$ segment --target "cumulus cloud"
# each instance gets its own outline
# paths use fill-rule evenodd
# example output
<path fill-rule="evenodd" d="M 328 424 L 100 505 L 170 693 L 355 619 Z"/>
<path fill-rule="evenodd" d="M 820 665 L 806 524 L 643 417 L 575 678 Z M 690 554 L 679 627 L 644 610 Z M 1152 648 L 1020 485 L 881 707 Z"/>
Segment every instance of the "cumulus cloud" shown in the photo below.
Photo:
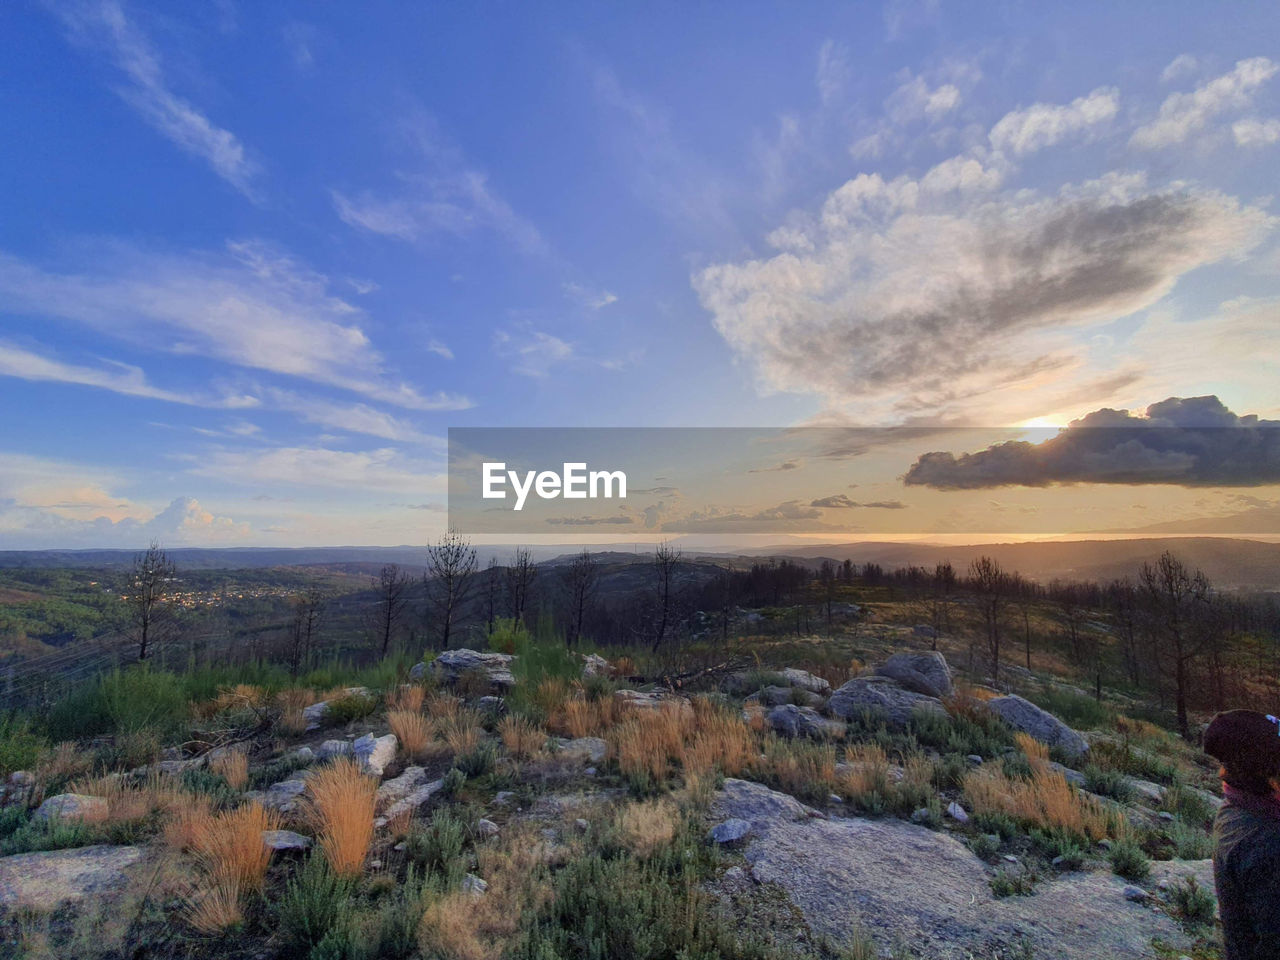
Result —
<path fill-rule="evenodd" d="M 457 399 L 442 394 L 422 395 L 416 388 L 392 378 L 364 330 L 365 312 L 329 292 L 327 278 L 264 243 L 238 241 L 219 254 L 158 254 L 117 246 L 94 251 L 93 265 L 81 271 L 54 272 L 0 252 L 0 292 L 8 310 L 83 323 L 105 335 L 126 339 L 140 346 L 183 355 L 194 355 L 314 381 L 360 393 L 373 400 L 418 410 L 450 409 Z"/>
<path fill-rule="evenodd" d="M 1000 384 L 1064 376 L 1081 365 L 1080 347 L 1065 334 L 1068 328 L 1113 320 L 1154 304 L 1189 270 L 1248 250 L 1262 240 L 1273 221 L 1265 212 L 1212 190 L 1186 185 L 1150 188 L 1142 177 L 1112 175 L 1043 197 L 1027 191 L 994 197 L 979 188 L 941 194 L 928 187 L 929 174 L 919 180 L 861 174 L 830 194 L 817 217 L 798 227 L 806 240 L 770 258 L 712 265 L 693 276 L 694 287 L 719 332 L 738 353 L 753 362 L 763 389 L 816 393 L 839 405 L 859 402 L 882 417 L 902 403 L 937 414 L 954 402 L 981 403 Z"/>
<path fill-rule="evenodd" d="M 922 76 L 914 76 L 899 86 L 885 102 L 885 109 L 890 118 L 901 125 L 918 119 L 937 120 L 957 107 L 961 100 L 960 90 L 954 84 L 946 83 L 931 88 Z"/>
<path fill-rule="evenodd" d="M 1141 148 L 1157 149 L 1180 143 L 1204 128 L 1212 118 L 1226 111 L 1245 107 L 1250 103 L 1252 94 L 1280 69 L 1275 62 L 1264 56 L 1238 61 L 1233 70 L 1204 84 L 1190 93 L 1172 93 L 1162 104 L 1156 119 L 1136 130 L 1130 140 L 1131 145 Z"/>
<path fill-rule="evenodd" d="M 1198 66 L 1198 60 L 1192 55 L 1184 53 L 1177 56 L 1162 71 L 1160 77 L 1162 82 L 1170 82 L 1182 76 L 1195 71 Z"/>
<path fill-rule="evenodd" d="M 1025 155 L 1056 144 L 1069 137 L 1112 119 L 1118 111 L 1119 93 L 1115 88 L 1100 88 L 1065 105 L 1039 103 L 1007 114 L 992 127 L 989 138 L 993 148 L 1018 156 Z"/>
<path fill-rule="evenodd" d="M 1245 118 L 1232 124 L 1232 133 L 1236 144 L 1243 147 L 1264 146 L 1280 142 L 1280 120 L 1274 119 Z"/>
<path fill-rule="evenodd" d="M 123 548 L 141 548 L 153 540 L 169 546 L 192 545 L 222 545 L 244 541 L 251 533 L 250 524 L 212 513 L 193 498 L 183 497 L 173 500 L 167 507 L 147 519 L 128 517 L 114 520 L 104 514 L 86 520 L 36 508 L 0 507 L 0 542 L 14 548 L 72 548 L 76 547 Z"/>
<path fill-rule="evenodd" d="M 1020 441 L 1001 443 L 975 453 L 930 452 L 921 456 L 905 474 L 904 483 L 947 490 L 1085 483 L 1128 484 L 1164 484 L 1182 486 L 1255 486 L 1280 483 L 1280 420 L 1263 420 L 1254 415 L 1236 416 L 1215 396 L 1172 398 L 1149 406 L 1141 416 L 1124 410 L 1100 409 L 1072 423 L 1052 439 L 1036 444 Z"/>
<path fill-rule="evenodd" d="M 160 58 L 144 33 L 126 17 L 120 4 L 114 0 L 71 0 L 50 5 L 69 29 L 73 40 L 104 51 L 128 81 L 116 90 L 150 125 L 181 149 L 204 160 L 216 174 L 246 195 L 253 196 L 258 167 L 248 156 L 242 143 L 233 133 L 214 124 L 192 103 L 174 93 L 166 80 Z"/>

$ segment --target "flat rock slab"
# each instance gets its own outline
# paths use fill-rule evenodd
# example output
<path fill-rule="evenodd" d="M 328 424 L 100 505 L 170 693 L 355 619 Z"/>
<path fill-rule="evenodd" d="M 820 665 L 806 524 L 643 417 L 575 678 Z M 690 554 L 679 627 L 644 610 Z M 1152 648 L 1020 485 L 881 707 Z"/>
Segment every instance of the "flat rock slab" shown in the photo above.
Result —
<path fill-rule="evenodd" d="M 1025 938 L 1038 956 L 1077 960 L 1150 958 L 1153 936 L 1177 946 L 1188 942 L 1176 922 L 1164 914 L 1124 898 L 1125 882 L 1107 873 L 1076 874 L 1040 885 L 1035 896 L 996 899 L 990 890 L 988 869 L 963 844 L 948 835 L 894 819 L 822 818 L 793 799 L 757 784 L 729 779 L 713 805 L 713 817 L 746 819 L 753 827 L 743 850 L 755 881 L 780 885 L 816 932 L 847 944 L 859 924 L 887 951 L 896 943 L 909 943 L 920 960 L 959 960 L 973 956 L 1004 956 Z"/>
<path fill-rule="evenodd" d="M 142 859 L 144 851 L 136 846 L 98 845 L 74 849 L 23 854 L 0 858 L 0 910 L 23 909 L 50 910 L 64 903 L 107 892 L 123 885 L 127 878 L 126 869 Z"/>

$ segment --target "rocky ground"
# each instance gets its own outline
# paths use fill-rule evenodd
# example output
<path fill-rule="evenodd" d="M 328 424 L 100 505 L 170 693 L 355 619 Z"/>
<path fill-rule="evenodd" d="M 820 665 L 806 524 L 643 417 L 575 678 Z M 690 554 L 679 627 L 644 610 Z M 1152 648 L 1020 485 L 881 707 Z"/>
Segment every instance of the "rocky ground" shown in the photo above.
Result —
<path fill-rule="evenodd" d="M 349 758 L 376 787 L 373 827 L 364 862 L 365 883 L 401 884 L 419 832 L 443 809 L 466 825 L 457 881 L 470 896 L 500 897 L 485 874 L 486 848 L 515 839 L 538 848 L 538 867 L 552 879 L 568 860 L 599 853 L 600 836 L 654 834 L 660 847 L 675 831 L 627 826 L 653 814 L 696 818 L 707 862 L 698 882 L 715 906 L 772 949 L 806 954 L 943 958 L 1213 956 L 1212 903 L 1188 916 L 1185 876 L 1211 889 L 1211 869 L 1205 858 L 1179 859 L 1186 851 L 1207 854 L 1204 829 L 1217 801 L 1182 754 L 1152 729 L 1079 732 L 1019 694 L 991 690 L 959 696 L 950 666 L 936 651 L 904 651 L 836 684 L 800 665 L 723 677 L 701 699 L 673 691 L 619 686 L 598 656 L 581 665 L 596 700 L 566 684 L 557 705 L 541 707 L 531 746 L 517 744 L 500 718 L 523 708 L 511 656 L 460 649 L 418 666 L 396 691 L 349 688 L 303 708 L 300 729 L 191 756 L 176 750 L 142 769 L 116 772 L 106 779 L 134 790 L 180 791 L 195 771 L 228 770 L 227 757 L 242 753 L 247 770 L 225 808 L 257 805 L 280 821 L 261 834 L 272 864 L 265 883 L 283 883 L 326 841 L 311 811 L 313 777 L 337 758 Z M 174 869 L 194 869 L 165 839 L 163 802 L 147 813 L 160 825 L 127 843 L 48 841 L 60 829 L 77 829 L 82 840 L 110 840 L 119 800 L 97 780 L 94 792 L 46 794 L 35 771 L 10 775 L 3 809 L 22 830 L 59 849 L 35 849 L 0 858 L 0 901 L 10 948 L 57 956 L 60 943 L 92 944 L 80 923 L 78 941 L 65 938 L 77 919 L 127 905 L 141 919 L 95 956 L 119 956 L 141 935 L 184 942 L 178 932 L 200 890 L 170 882 Z M 1054 825 L 1015 810 L 983 811 L 974 773 L 985 767 L 1015 784 L 1057 783 L 1106 829 L 1056 847 L 1043 837 Z M 447 696 L 475 722 L 465 749 L 448 741 L 451 720 L 428 716 L 437 731 L 431 749 L 409 757 L 380 707 L 346 720 L 351 700 L 394 698 L 416 685 Z M 248 956 L 299 955 L 269 929 L 270 904 L 254 902 L 237 926 Z M 635 733 L 677 729 L 658 766 L 663 782 L 637 774 Z M 1121 866 L 1114 849 L 1140 843 L 1138 867 Z M 588 732 L 576 719 L 574 702 L 595 713 Z M 433 956 L 425 933 L 405 956 Z M 650 841 L 628 840 L 634 857 L 651 856 Z M 487 742 L 495 745 L 487 767 L 476 766 Z M 155 955 L 184 955 L 172 942 Z M 1137 776 L 1150 767 L 1165 783 Z M 220 955 L 241 955 L 223 942 Z"/>

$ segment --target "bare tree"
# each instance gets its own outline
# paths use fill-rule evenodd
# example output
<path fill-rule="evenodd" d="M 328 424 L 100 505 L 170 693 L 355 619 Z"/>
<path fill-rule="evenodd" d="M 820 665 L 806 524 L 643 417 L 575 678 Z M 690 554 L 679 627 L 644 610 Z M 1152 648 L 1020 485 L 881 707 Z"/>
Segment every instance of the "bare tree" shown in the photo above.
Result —
<path fill-rule="evenodd" d="M 508 602 L 510 617 L 518 623 L 524 622 L 533 583 L 537 575 L 537 566 L 533 561 L 531 551 L 525 547 L 518 547 L 511 564 L 506 570 Z"/>
<path fill-rule="evenodd" d="M 594 597 L 598 582 L 598 566 L 590 551 L 584 547 L 580 554 L 571 562 L 567 574 L 567 582 L 570 606 L 570 628 L 567 638 L 568 645 L 575 646 L 581 638 L 586 611 Z"/>
<path fill-rule="evenodd" d="M 824 560 L 821 565 L 819 573 L 819 582 L 821 587 L 827 628 L 831 630 L 833 619 L 833 605 L 837 590 L 837 571 L 835 565 L 829 560 Z"/>
<path fill-rule="evenodd" d="M 293 607 L 293 619 L 290 631 L 287 655 L 291 676 L 296 678 L 303 663 L 308 662 L 318 633 L 325 600 L 324 596 L 319 590 L 312 588 L 294 598 Z"/>
<path fill-rule="evenodd" d="M 176 576 L 176 565 L 154 540 L 145 552 L 135 557 L 129 578 L 126 599 L 132 619 L 134 638 L 138 648 L 138 662 L 146 660 L 156 645 L 167 639 L 173 624 L 173 609 L 168 602 Z"/>
<path fill-rule="evenodd" d="M 1160 645 L 1158 649 L 1166 674 L 1172 674 L 1175 691 L 1175 706 L 1179 730 L 1184 738 L 1189 738 L 1188 700 L 1192 664 L 1201 652 L 1204 642 L 1197 629 L 1202 622 L 1210 593 L 1210 583 L 1201 571 L 1190 572 L 1172 553 L 1165 551 L 1154 565 L 1144 562 L 1139 575 L 1140 586 L 1149 609 Z"/>
<path fill-rule="evenodd" d="M 476 552 L 467 539 L 456 530 L 450 529 L 437 544 L 428 546 L 427 570 L 424 574 L 424 587 L 428 602 L 435 612 L 439 630 L 439 649 L 447 649 L 455 621 L 470 591 L 476 567 Z"/>
<path fill-rule="evenodd" d="M 931 580 L 931 589 L 929 597 L 929 608 L 930 624 L 933 630 L 932 649 L 938 650 L 938 641 L 944 630 L 950 628 L 950 608 L 957 578 L 951 562 L 941 562 L 936 564 Z"/>
<path fill-rule="evenodd" d="M 386 657 L 393 636 L 404 619 L 408 603 L 409 578 L 401 572 L 397 564 L 390 564 L 383 566 L 378 577 L 371 581 L 377 598 L 371 612 L 370 623 L 375 640 L 379 645 L 381 656 Z"/>
<path fill-rule="evenodd" d="M 498 564 L 496 558 L 491 556 L 484 575 L 484 596 L 487 633 L 492 635 L 497 614 L 497 609 L 502 586 L 501 569 Z"/>
<path fill-rule="evenodd" d="M 1134 584 L 1127 578 L 1119 578 L 1107 585 L 1105 590 L 1106 606 L 1112 622 L 1119 633 L 1121 650 L 1125 671 L 1129 681 L 1136 688 L 1142 682 L 1142 662 L 1138 626 L 1138 595 Z"/>
<path fill-rule="evenodd" d="M 1001 616 L 1006 596 L 1008 578 L 996 560 L 984 555 L 972 561 L 969 569 L 971 584 L 978 596 L 988 654 L 991 664 L 993 682 L 998 682 L 1001 639 Z"/>
<path fill-rule="evenodd" d="M 666 638 L 672 611 L 672 593 L 676 568 L 681 552 L 664 541 L 656 549 L 654 559 L 654 569 L 656 576 L 656 595 L 655 599 L 656 617 L 652 640 L 652 648 L 654 652 L 659 650 Z"/>

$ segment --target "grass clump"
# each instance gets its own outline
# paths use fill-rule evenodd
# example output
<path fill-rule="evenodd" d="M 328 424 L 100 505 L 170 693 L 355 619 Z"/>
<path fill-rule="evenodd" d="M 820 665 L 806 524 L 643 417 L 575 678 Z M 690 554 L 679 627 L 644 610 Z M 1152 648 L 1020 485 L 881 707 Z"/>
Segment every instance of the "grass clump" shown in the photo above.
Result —
<path fill-rule="evenodd" d="M 1131 838 L 1125 837 L 1116 841 L 1111 850 L 1109 856 L 1113 871 L 1116 875 L 1133 882 L 1138 882 L 1146 878 L 1150 872 L 1150 862 L 1141 846 Z"/>
<path fill-rule="evenodd" d="M 325 857 L 318 852 L 312 854 L 294 877 L 288 882 L 275 910 L 277 925 L 289 943 L 301 949 L 303 956 L 327 937 L 331 931 L 348 921 L 351 910 L 351 897 L 354 891 L 354 884 L 351 879 L 339 875 L 330 868 Z"/>
<path fill-rule="evenodd" d="M 371 695 L 359 692 L 349 692 L 328 701 L 328 707 L 325 717 L 325 721 L 336 724 L 346 724 L 365 718 L 374 712 L 378 705 L 378 701 Z"/>
<path fill-rule="evenodd" d="M 465 873 L 466 862 L 463 858 L 469 834 L 467 823 L 448 808 L 443 806 L 435 811 L 429 824 L 415 826 L 406 839 L 406 851 L 411 860 L 431 874 L 437 875 L 445 880 L 446 885 L 453 885 L 460 881 Z"/>
<path fill-rule="evenodd" d="M 435 728 L 434 723 L 417 710 L 402 707 L 387 711 L 388 723 L 405 755 L 411 759 L 416 760 L 424 758 L 433 752 Z M 409 688 L 414 689 L 421 691 L 421 688 Z"/>
<path fill-rule="evenodd" d="M 1093 793 L 1111 798 L 1123 803 L 1133 800 L 1134 792 L 1125 775 L 1117 770 L 1104 768 L 1095 764 L 1089 764 L 1084 768 L 1085 788 Z"/>
<path fill-rule="evenodd" d="M 362 773 L 356 760 L 341 758 L 320 769 L 306 782 L 311 816 L 317 832 L 318 844 L 333 872 L 339 876 L 349 878 L 359 876 L 372 839 L 377 783 Z"/>
<path fill-rule="evenodd" d="M 503 718 L 498 725 L 498 734 L 508 754 L 517 759 L 528 760 L 541 754 L 546 744 L 546 732 L 526 719 L 512 715 Z"/>
<path fill-rule="evenodd" d="M 1168 891 L 1169 900 L 1175 914 L 1189 924 L 1198 925 L 1211 925 L 1215 917 L 1216 901 L 1212 892 L 1202 887 L 1194 877 L 1188 876 L 1171 884 Z"/>
<path fill-rule="evenodd" d="M 1032 777 L 1028 780 L 1008 777 L 1000 763 L 985 764 L 967 774 L 964 779 L 963 790 L 973 810 L 979 813 L 1002 813 L 1029 827 L 1060 828 L 1096 841 L 1106 837 L 1112 826 L 1112 818 L 1097 800 L 1080 793 L 1059 773 L 1040 762 L 1032 762 Z"/>
<path fill-rule="evenodd" d="M 260 891 L 272 852 L 263 842 L 262 831 L 279 828 L 279 815 L 254 802 L 216 815 L 195 810 L 186 816 L 185 831 L 203 879 L 201 895 L 188 903 L 187 917 L 193 928 L 202 933 L 211 934 L 239 925 L 243 921 L 242 905 L 245 895 Z"/>
<path fill-rule="evenodd" d="M 0 716 L 0 777 L 7 777 L 10 773 L 20 770 L 32 770 L 47 748 L 48 744 L 44 738 L 33 731 L 28 720 L 14 715 Z"/>
<path fill-rule="evenodd" d="M 239 750 L 230 750 L 221 754 L 209 763 L 209 768 L 215 774 L 221 776 L 232 790 L 239 791 L 246 787 L 249 777 L 249 764 L 247 754 Z"/>

